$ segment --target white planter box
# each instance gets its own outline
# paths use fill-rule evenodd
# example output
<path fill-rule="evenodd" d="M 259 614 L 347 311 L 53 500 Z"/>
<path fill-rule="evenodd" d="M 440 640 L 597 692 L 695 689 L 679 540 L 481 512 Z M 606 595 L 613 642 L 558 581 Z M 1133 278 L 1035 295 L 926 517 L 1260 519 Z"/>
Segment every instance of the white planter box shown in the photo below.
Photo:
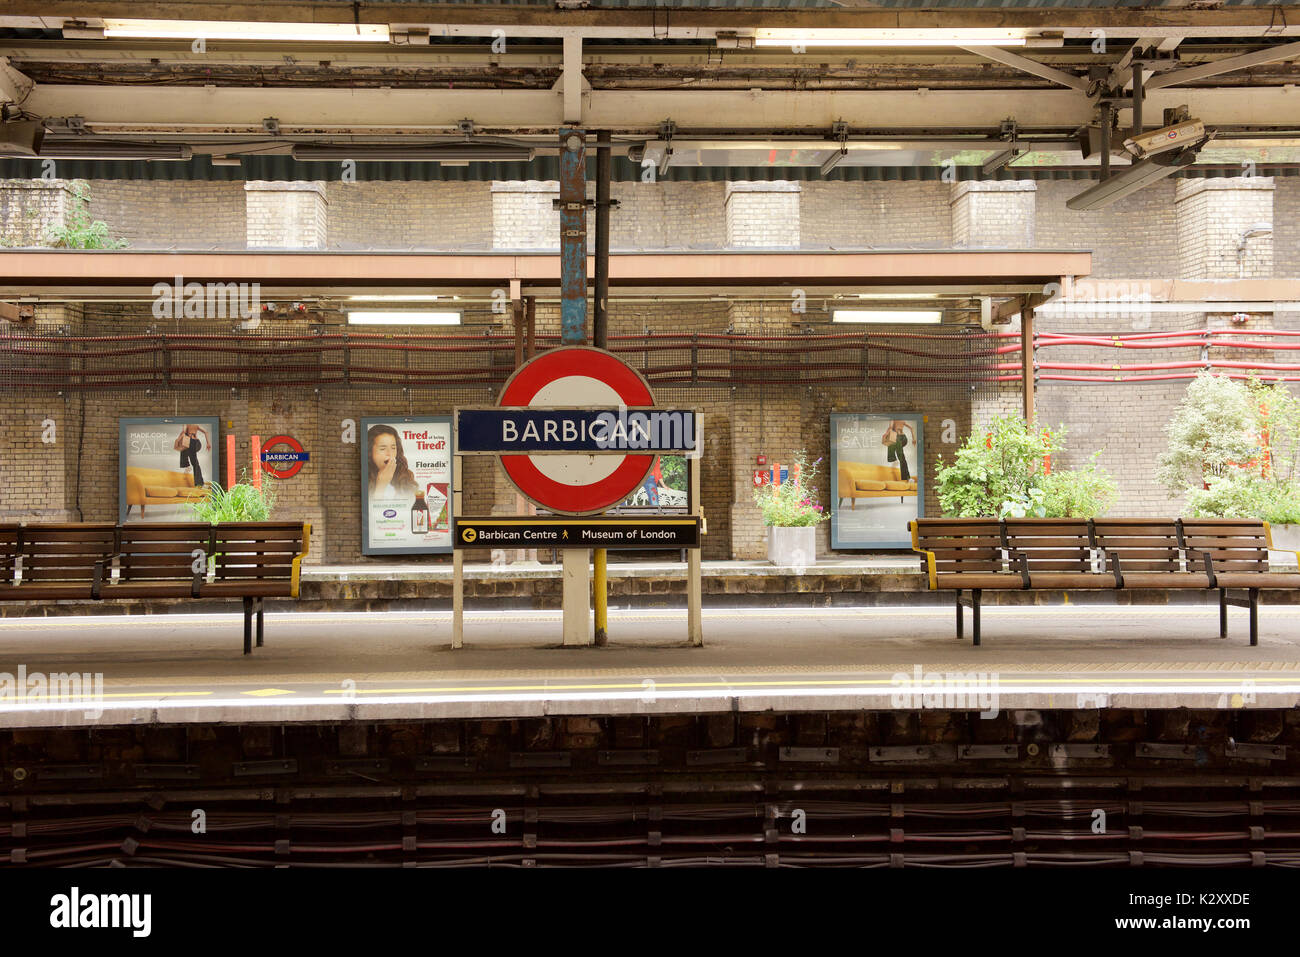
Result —
<path fill-rule="evenodd" d="M 816 526 L 786 527 L 769 526 L 768 531 L 768 559 L 773 565 L 801 568 L 814 565 L 816 561 L 815 544 Z"/>
<path fill-rule="evenodd" d="M 1300 525 L 1286 524 L 1275 524 L 1270 526 L 1273 547 L 1278 550 L 1293 551 L 1300 551 Z"/>

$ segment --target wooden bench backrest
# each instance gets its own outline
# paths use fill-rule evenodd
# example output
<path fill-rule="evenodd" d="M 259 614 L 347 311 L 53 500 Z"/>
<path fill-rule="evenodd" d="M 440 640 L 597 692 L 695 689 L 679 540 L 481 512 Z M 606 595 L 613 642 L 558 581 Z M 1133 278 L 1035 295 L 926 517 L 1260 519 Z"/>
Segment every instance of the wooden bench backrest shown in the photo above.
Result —
<path fill-rule="evenodd" d="M 194 553 L 201 551 L 205 557 L 210 554 L 210 526 L 199 523 L 132 523 L 121 526 L 119 549 L 119 581 L 191 581 L 195 574 L 193 566 L 198 556 Z"/>
<path fill-rule="evenodd" d="M 1117 556 L 1121 569 L 1130 572 L 1178 572 L 1183 570 L 1179 540 L 1175 520 L 1158 518 L 1099 518 L 1094 521 L 1097 544 L 1109 555 Z"/>
<path fill-rule="evenodd" d="M 116 526 L 112 523 L 70 523 L 25 526 L 22 531 L 22 582 L 89 582 L 93 580 L 96 561 L 111 557 L 115 550 Z"/>
<path fill-rule="evenodd" d="M 1093 572 L 1092 543 L 1087 520 L 1060 518 L 1007 518 L 1005 522 L 1007 541 L 1014 567 L 1019 567 L 1020 556 L 1025 556 L 1029 572 Z"/>
<path fill-rule="evenodd" d="M 1183 535 L 1190 563 L 1195 562 L 1200 568 L 1201 554 L 1210 554 L 1216 572 L 1269 572 L 1268 541 L 1264 521 L 1256 519 L 1198 518 L 1182 520 Z"/>
<path fill-rule="evenodd" d="M 247 579 L 271 580 L 292 578 L 294 560 L 304 551 L 305 526 L 302 522 L 292 523 L 259 522 L 219 524 L 215 528 L 216 580 Z"/>
<path fill-rule="evenodd" d="M 21 525 L 15 523 L 0 524 L 0 587 L 13 582 L 15 575 L 15 569 Z"/>
<path fill-rule="evenodd" d="M 1002 555 L 1002 542 L 999 520 L 974 518 L 966 519 L 921 519 L 913 521 L 914 547 L 934 553 L 936 574 L 950 574 L 964 572 L 996 573 L 1005 571 Z"/>

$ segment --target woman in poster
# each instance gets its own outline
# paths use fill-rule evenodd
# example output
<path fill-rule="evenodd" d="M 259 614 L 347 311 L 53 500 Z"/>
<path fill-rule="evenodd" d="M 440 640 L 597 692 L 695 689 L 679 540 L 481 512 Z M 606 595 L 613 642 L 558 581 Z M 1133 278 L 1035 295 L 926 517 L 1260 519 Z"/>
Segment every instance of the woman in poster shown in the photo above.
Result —
<path fill-rule="evenodd" d="M 399 435 L 393 427 L 385 425 L 377 425 L 370 428 L 367 435 L 369 451 L 369 500 L 390 500 L 415 497 L 416 483 L 414 475 L 408 464 Z"/>
<path fill-rule="evenodd" d="M 910 471 L 904 450 L 908 442 L 907 432 L 911 433 L 911 442 L 915 445 L 915 432 L 912 425 L 904 420 L 892 420 L 882 437 L 882 443 L 887 449 L 887 461 L 896 464 L 900 471 L 900 479 L 907 482 L 910 478 Z"/>
<path fill-rule="evenodd" d="M 179 465 L 181 469 L 192 468 L 193 472 L 193 488 L 202 488 L 205 484 L 202 470 L 197 453 L 202 452 L 204 440 L 211 446 L 211 441 L 207 431 L 203 426 L 196 424 L 185 424 L 174 443 L 174 447 L 180 454 Z M 200 431 L 203 435 L 203 440 L 198 437 Z"/>

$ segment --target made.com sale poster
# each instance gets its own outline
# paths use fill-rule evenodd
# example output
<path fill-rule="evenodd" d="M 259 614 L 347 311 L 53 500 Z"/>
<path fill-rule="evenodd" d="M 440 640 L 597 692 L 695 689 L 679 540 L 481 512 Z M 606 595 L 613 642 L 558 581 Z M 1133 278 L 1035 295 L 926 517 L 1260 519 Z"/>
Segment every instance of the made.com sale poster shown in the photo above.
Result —
<path fill-rule="evenodd" d="M 362 487 L 363 555 L 450 553 L 451 549 L 452 431 L 451 417 L 362 418 Z"/>

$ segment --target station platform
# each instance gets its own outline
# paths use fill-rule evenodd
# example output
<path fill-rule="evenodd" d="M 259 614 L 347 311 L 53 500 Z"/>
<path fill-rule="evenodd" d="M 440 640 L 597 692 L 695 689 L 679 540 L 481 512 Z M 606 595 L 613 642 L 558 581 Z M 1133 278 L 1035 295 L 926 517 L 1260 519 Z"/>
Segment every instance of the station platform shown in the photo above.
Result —
<path fill-rule="evenodd" d="M 267 612 L 265 645 L 246 658 L 240 652 L 240 617 L 229 613 L 0 620 L 0 728 L 414 720 L 769 711 L 1062 709 L 1085 708 L 1293 708 L 1300 704 L 1300 606 L 1268 606 L 1260 613 L 1260 645 L 1249 647 L 1244 610 L 1231 610 L 1229 639 L 1219 639 L 1217 606 L 1051 606 L 985 608 L 981 648 L 955 639 L 952 607 L 705 608 L 703 648 L 685 644 L 685 612 L 674 610 L 612 611 L 607 647 L 559 648 L 560 613 L 547 611 L 466 612 L 465 648 L 450 649 L 451 615 L 440 611 L 369 613 Z M 102 674 L 102 697 L 52 702 L 15 693 L 20 667 L 28 674 Z"/>

